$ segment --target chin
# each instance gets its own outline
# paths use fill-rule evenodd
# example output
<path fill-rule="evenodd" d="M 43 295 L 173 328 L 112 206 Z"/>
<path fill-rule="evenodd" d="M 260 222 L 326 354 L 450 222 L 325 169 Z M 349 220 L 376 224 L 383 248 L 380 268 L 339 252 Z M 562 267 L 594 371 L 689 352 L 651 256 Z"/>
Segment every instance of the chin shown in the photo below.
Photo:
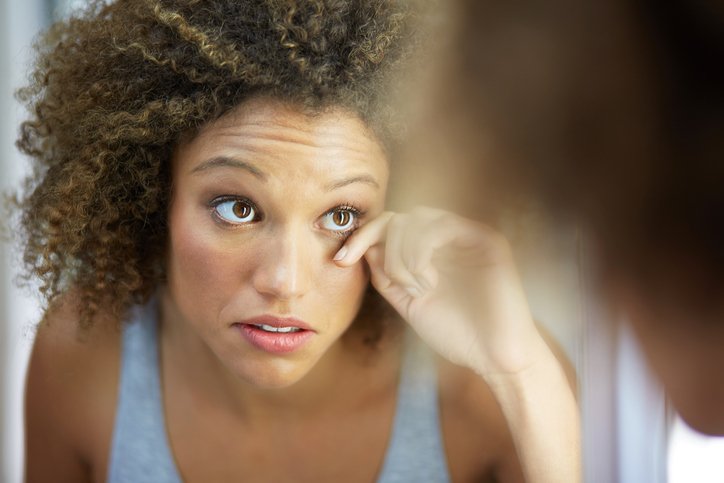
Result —
<path fill-rule="evenodd" d="M 243 362 L 241 367 L 234 371 L 239 379 L 252 386 L 258 389 L 265 390 L 283 389 L 292 386 L 304 378 L 312 369 L 314 365 L 307 362 L 288 360 L 274 360 L 258 361 L 253 363 Z"/>

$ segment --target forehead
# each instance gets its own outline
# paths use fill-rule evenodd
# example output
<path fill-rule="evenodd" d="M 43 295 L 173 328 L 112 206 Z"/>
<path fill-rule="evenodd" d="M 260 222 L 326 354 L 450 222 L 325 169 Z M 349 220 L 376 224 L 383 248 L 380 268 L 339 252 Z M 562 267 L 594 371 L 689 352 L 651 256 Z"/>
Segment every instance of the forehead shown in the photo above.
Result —
<path fill-rule="evenodd" d="M 179 146 L 175 155 L 174 170 L 178 176 L 197 170 L 210 159 L 232 159 L 251 165 L 266 174 L 292 176 L 297 175 L 322 179 L 357 171 L 369 172 L 379 179 L 379 183 L 386 183 L 388 174 L 387 158 L 381 145 L 364 122 L 351 112 L 338 108 L 329 109 L 321 113 L 312 115 L 278 101 L 263 98 L 247 101 L 226 115 L 204 127 L 194 139 Z"/>

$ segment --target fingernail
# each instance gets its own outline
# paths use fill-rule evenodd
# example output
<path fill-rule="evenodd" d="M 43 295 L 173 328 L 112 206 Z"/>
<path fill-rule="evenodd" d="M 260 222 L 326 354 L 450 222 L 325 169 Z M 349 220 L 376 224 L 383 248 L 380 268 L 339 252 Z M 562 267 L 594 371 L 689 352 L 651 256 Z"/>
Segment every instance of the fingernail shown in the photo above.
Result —
<path fill-rule="evenodd" d="M 335 261 L 341 261 L 346 255 L 348 251 L 347 247 L 343 246 L 335 255 L 333 259 Z"/>
<path fill-rule="evenodd" d="M 407 286 L 406 289 L 410 295 L 416 298 L 419 298 L 423 296 L 423 294 L 421 290 L 416 287 L 412 286 Z"/>

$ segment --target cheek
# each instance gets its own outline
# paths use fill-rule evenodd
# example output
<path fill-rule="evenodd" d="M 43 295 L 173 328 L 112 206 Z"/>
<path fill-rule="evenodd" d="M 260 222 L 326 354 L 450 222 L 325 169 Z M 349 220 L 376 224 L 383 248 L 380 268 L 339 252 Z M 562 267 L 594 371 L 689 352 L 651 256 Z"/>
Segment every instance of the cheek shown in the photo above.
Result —
<path fill-rule="evenodd" d="M 369 277 L 363 261 L 350 268 L 338 268 L 332 261 L 320 281 L 320 289 L 317 295 L 321 300 L 321 306 L 330 318 L 334 318 L 337 323 L 341 321 L 351 323 L 359 310 L 361 302 L 369 282 Z"/>
<path fill-rule="evenodd" d="M 242 272 L 242 267 L 251 265 L 244 261 L 253 250 L 239 250 L 237 246 L 228 246 L 220 241 L 218 236 L 207 220 L 200 220 L 182 213 L 172 213 L 170 220 L 170 241 L 168 267 L 168 285 L 176 301 L 188 315 L 195 314 L 217 307 L 225 300 L 229 299 L 230 293 L 249 275 Z"/>

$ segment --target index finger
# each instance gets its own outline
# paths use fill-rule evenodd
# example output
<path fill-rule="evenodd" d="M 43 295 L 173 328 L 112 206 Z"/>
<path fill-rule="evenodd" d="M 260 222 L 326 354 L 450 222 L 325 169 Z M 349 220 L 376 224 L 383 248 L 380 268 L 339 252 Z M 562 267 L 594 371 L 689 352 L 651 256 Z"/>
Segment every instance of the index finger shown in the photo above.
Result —
<path fill-rule="evenodd" d="M 385 240 L 385 235 L 389 221 L 394 216 L 394 212 L 386 211 L 354 232 L 335 255 L 334 260 L 337 265 L 344 266 L 350 266 L 359 261 L 370 247 Z"/>

